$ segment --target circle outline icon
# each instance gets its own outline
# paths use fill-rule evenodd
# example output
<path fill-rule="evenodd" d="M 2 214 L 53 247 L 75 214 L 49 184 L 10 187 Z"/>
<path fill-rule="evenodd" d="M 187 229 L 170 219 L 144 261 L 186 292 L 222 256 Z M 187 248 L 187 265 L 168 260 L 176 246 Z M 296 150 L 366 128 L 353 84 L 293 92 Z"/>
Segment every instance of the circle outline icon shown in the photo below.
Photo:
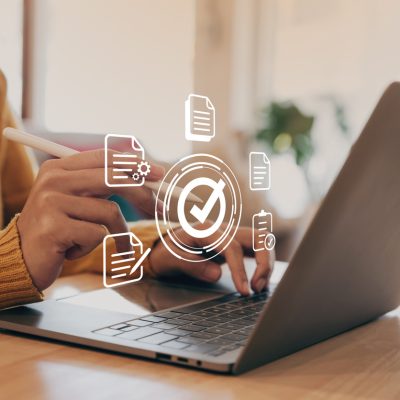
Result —
<path fill-rule="evenodd" d="M 162 198 L 161 186 L 167 184 L 168 188 L 162 199 L 163 203 L 163 211 L 161 217 L 155 208 L 156 225 L 161 240 L 170 253 L 176 257 L 191 262 L 203 262 L 211 259 L 215 257 L 226 249 L 233 239 L 239 226 L 242 212 L 242 203 L 240 187 L 236 178 L 229 166 L 219 158 L 215 156 L 203 153 L 198 153 L 184 157 L 174 164 L 165 175 L 158 191 L 156 204 Z M 218 195 L 218 199 L 220 203 L 220 211 L 217 219 L 212 226 L 202 230 L 198 230 L 189 225 L 185 217 L 182 225 L 182 204 L 191 190 L 198 186 L 205 185 L 214 188 L 221 183 L 207 177 L 197 178 L 185 185 L 182 192 L 178 201 L 178 215 L 180 206 L 181 211 L 178 225 L 176 222 L 171 223 L 169 218 L 171 197 L 174 189 L 182 178 L 194 170 L 202 169 L 207 170 L 208 169 L 218 174 L 226 187 L 231 198 L 232 207 L 226 207 L 226 199 L 221 191 Z M 212 243 L 205 246 L 195 246 L 191 244 L 184 243 L 174 232 L 177 228 L 181 228 L 191 236 L 199 239 L 209 236 L 217 231 L 221 226 L 226 216 L 223 214 L 228 214 L 229 220 L 224 226 L 223 233 Z M 178 254 L 166 239 L 167 236 L 177 248 L 192 256 L 192 258 Z M 193 259 L 194 255 L 201 255 L 200 259 Z M 168 177 L 173 177 L 169 183 L 165 182 Z M 203 234 L 199 232 L 208 232 Z M 188 165 L 184 164 L 189 161 Z M 196 184 L 192 183 L 196 180 Z M 181 196 L 184 196 L 182 201 Z M 198 161 L 199 158 L 203 160 Z"/>

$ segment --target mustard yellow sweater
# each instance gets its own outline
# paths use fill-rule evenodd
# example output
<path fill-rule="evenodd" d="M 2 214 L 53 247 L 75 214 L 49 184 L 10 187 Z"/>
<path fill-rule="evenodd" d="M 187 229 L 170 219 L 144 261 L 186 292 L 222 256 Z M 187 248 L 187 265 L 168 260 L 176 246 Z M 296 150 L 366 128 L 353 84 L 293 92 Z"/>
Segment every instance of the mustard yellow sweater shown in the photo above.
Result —
<path fill-rule="evenodd" d="M 20 304 L 34 302 L 42 300 L 42 295 L 34 285 L 24 262 L 19 235 L 16 223 L 17 215 L 22 209 L 33 183 L 34 179 L 31 167 L 23 146 L 7 140 L 2 135 L 3 129 L 8 126 L 15 127 L 17 123 L 11 112 L 6 99 L 6 80 L 0 70 L 0 213 L 0 263 L 0 309 Z M 76 261 L 65 261 L 62 274 L 67 275 L 87 271 L 102 272 L 102 254 L 100 246 L 90 254 Z M 132 229 L 142 241 L 144 248 L 153 246 L 158 237 L 156 228 L 152 221 L 136 223 Z M 150 266 L 147 262 L 144 266 L 146 273 L 151 275 Z"/>

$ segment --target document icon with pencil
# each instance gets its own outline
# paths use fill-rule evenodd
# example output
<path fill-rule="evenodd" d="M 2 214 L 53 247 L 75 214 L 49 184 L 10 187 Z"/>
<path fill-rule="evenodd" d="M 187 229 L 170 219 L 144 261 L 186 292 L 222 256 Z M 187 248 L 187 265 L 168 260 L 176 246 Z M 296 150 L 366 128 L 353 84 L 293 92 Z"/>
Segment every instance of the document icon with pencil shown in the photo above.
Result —
<path fill-rule="evenodd" d="M 185 136 L 187 140 L 196 141 L 209 142 L 215 135 L 215 109 L 212 103 L 208 97 L 192 94 L 190 94 L 185 102 Z"/>
<path fill-rule="evenodd" d="M 145 178 L 150 172 L 150 164 L 144 160 L 145 156 L 144 149 L 134 136 L 128 135 L 108 134 L 105 138 L 105 184 L 110 187 L 142 186 L 145 182 Z M 121 148 L 125 151 L 124 152 L 112 153 L 107 150 L 116 150 Z"/>
<path fill-rule="evenodd" d="M 150 252 L 150 248 L 143 252 L 143 244 L 133 232 L 126 232 L 126 233 L 112 234 L 105 236 L 103 243 L 103 283 L 105 287 L 110 288 L 140 281 L 143 276 L 143 262 Z M 115 251 L 115 245 L 114 238 L 124 236 L 125 236 L 129 239 L 133 249 L 129 251 L 121 253 Z"/>

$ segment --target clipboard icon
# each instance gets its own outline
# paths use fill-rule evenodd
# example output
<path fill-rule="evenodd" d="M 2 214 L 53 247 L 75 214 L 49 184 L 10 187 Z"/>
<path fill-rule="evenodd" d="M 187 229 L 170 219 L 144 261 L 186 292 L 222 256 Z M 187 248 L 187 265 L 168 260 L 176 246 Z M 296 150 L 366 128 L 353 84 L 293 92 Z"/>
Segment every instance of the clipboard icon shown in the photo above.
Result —
<path fill-rule="evenodd" d="M 105 138 L 104 148 L 105 150 L 105 184 L 109 187 L 125 187 L 142 186 L 145 181 L 145 177 L 150 173 L 150 164 L 144 160 L 145 158 L 145 153 L 144 149 L 136 138 L 132 135 L 108 134 Z M 112 153 L 107 150 L 117 149 L 122 147 L 130 150 L 123 153 Z"/>
<path fill-rule="evenodd" d="M 150 252 L 151 248 L 143 251 L 143 244 L 133 232 L 126 232 L 124 233 L 106 235 L 103 241 L 103 283 L 106 288 L 110 288 L 127 284 L 140 281 L 143 276 L 143 262 Z M 132 250 L 127 252 L 119 253 L 115 251 L 115 246 L 114 237 L 127 236 L 132 246 Z"/>

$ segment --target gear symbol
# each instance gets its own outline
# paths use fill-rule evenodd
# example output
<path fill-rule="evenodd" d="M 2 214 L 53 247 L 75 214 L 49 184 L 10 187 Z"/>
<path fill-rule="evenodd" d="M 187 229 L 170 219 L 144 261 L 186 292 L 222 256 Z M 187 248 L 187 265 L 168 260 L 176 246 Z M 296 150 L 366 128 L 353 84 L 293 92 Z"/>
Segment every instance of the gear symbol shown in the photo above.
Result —
<path fill-rule="evenodd" d="M 144 177 L 146 177 L 150 172 L 151 168 L 150 164 L 146 161 L 141 161 L 138 165 L 137 169 L 139 174 Z"/>
<path fill-rule="evenodd" d="M 133 180 L 135 181 L 139 181 L 140 177 L 139 173 L 137 172 L 135 172 L 132 176 Z"/>

